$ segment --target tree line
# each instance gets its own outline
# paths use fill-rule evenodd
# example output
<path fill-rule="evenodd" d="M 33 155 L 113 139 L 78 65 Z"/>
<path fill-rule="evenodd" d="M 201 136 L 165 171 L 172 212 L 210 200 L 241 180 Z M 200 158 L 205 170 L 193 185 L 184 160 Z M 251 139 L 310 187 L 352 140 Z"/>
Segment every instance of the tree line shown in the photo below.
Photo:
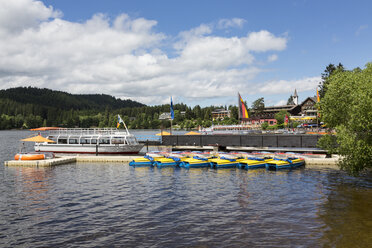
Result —
<path fill-rule="evenodd" d="M 0 90 L 0 129 L 7 129 L 32 128 L 44 126 L 73 127 L 89 128 L 92 127 L 116 127 L 118 113 L 130 129 L 152 129 L 169 128 L 171 124 L 169 120 L 159 120 L 159 117 L 162 113 L 170 111 L 170 104 L 159 105 L 155 106 L 149 106 L 130 100 L 123 100 L 107 95 L 74 95 L 63 92 L 31 87 L 21 87 L 4 90 Z M 177 128 L 186 129 L 194 128 L 200 126 L 208 127 L 214 124 L 222 124 L 226 125 L 238 123 L 238 108 L 235 106 L 217 106 L 201 107 L 198 105 L 192 108 L 182 103 L 174 105 L 175 117 L 172 124 Z M 217 108 L 223 108 L 231 110 L 231 117 L 213 121 L 211 113 Z"/>

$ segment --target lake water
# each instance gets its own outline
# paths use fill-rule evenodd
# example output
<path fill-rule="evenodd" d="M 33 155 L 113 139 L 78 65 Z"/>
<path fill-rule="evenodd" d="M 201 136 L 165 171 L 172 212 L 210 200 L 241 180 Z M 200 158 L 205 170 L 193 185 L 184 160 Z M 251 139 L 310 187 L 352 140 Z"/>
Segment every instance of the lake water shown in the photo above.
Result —
<path fill-rule="evenodd" d="M 83 163 L 63 165 L 50 168 L 4 167 L 3 161 L 11 159 L 17 151 L 20 139 L 29 136 L 29 131 L 0 131 L 0 247 L 215 247 L 372 247 L 372 180 L 369 174 L 359 178 L 351 177 L 338 170 L 319 170 L 303 168 L 287 171 L 279 171 L 226 169 L 222 170 L 169 168 L 162 169 L 142 167 L 134 168 L 119 163 L 95 164 Z"/>

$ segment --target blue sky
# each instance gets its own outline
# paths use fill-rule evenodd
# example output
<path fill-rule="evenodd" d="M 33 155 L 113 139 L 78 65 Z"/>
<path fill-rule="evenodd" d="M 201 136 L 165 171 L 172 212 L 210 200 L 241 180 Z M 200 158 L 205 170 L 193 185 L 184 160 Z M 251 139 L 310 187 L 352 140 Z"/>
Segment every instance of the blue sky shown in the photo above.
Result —
<path fill-rule="evenodd" d="M 329 63 L 341 63 L 348 69 L 360 67 L 371 61 L 372 19 L 370 12 L 372 5 L 369 1 L 163 1 L 116 1 L 112 0 L 98 1 L 74 1 L 68 0 L 46 1 L 18 0 L 14 1 L 0 0 L 0 8 L 7 13 L 0 16 L 0 35 L 3 41 L 3 55 L 0 59 L 0 88 L 32 85 L 75 93 L 104 93 L 123 98 L 131 98 L 151 105 L 167 103 L 172 94 L 175 103 L 183 102 L 189 105 L 224 105 L 237 104 L 237 91 L 249 104 L 260 97 L 264 97 L 266 105 L 284 104 L 296 87 L 300 101 L 314 94 L 322 72 Z"/>

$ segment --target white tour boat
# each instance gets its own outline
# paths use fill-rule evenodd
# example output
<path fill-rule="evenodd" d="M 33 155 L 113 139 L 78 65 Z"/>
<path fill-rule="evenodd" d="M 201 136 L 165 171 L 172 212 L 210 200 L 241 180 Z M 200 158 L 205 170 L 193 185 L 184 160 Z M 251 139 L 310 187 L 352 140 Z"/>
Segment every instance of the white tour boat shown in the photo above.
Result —
<path fill-rule="evenodd" d="M 35 151 L 38 152 L 71 153 L 103 154 L 137 154 L 142 149 L 143 145 L 138 142 L 134 135 L 129 133 L 129 132 L 126 128 L 126 131 L 113 128 L 91 128 L 87 129 L 79 128 L 60 128 L 53 130 L 49 130 L 49 134 L 47 138 L 55 142 L 56 143 L 35 143 Z"/>

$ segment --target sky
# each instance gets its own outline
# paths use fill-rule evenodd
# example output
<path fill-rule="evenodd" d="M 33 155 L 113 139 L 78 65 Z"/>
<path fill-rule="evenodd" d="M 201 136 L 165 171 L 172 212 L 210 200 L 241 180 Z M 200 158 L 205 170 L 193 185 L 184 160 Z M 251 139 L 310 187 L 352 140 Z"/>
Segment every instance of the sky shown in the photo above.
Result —
<path fill-rule="evenodd" d="M 364 68 L 365 64 L 372 61 L 372 1 L 305 1 L 301 1 L 191 0 L 184 1 L 164 0 L 153 1 L 81 0 L 0 0 L 0 89 L 24 86 L 54 89 L 76 94 L 107 94 L 124 99 L 131 99 L 150 105 L 169 103 L 171 95 L 174 103 L 184 103 L 190 106 L 226 106 L 238 104 L 237 92 L 248 104 L 248 108 L 257 98 L 264 97 L 265 106 L 283 105 L 296 88 L 300 102 L 316 94 L 316 88 L 321 80 L 321 74 L 327 65 L 342 63 L 346 69 Z"/>

